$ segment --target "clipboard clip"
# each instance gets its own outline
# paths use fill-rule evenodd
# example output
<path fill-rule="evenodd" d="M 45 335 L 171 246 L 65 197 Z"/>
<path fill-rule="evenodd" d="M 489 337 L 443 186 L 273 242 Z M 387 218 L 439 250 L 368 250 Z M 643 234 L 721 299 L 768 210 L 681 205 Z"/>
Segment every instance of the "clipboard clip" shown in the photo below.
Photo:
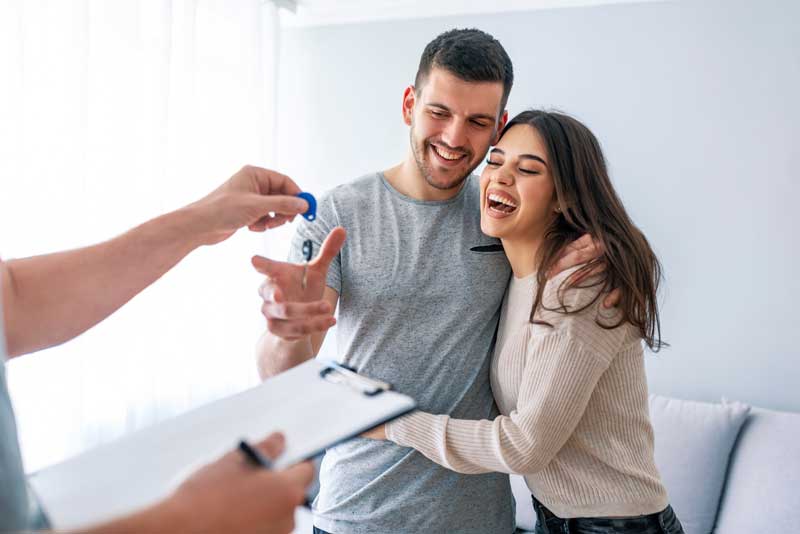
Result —
<path fill-rule="evenodd" d="M 328 382 L 345 385 L 367 396 L 373 396 L 392 389 L 391 384 L 379 380 L 373 379 L 363 376 L 346 366 L 331 361 L 325 363 L 325 367 L 320 372 L 320 377 Z"/>

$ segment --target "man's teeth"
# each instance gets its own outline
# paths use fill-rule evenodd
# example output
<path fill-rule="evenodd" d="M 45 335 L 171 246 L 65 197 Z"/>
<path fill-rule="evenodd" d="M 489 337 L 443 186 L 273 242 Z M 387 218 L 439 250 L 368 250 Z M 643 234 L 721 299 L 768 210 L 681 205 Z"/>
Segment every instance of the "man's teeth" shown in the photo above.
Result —
<path fill-rule="evenodd" d="M 490 193 L 488 197 L 490 201 L 496 202 L 512 208 L 517 208 L 517 204 L 505 197 L 495 194 Z"/>
<path fill-rule="evenodd" d="M 462 156 L 462 154 L 451 152 L 434 145 L 432 145 L 434 149 L 437 153 L 439 155 L 445 159 L 453 161 L 460 159 Z"/>

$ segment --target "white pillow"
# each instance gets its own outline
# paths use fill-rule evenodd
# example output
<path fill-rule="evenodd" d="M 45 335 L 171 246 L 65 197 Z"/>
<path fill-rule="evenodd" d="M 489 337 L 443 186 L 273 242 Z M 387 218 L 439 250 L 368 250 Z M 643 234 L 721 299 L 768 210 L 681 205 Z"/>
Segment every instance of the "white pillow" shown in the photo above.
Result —
<path fill-rule="evenodd" d="M 523 477 L 519 475 L 511 475 L 510 478 L 512 491 L 516 502 L 516 525 L 518 529 L 530 531 L 534 530 L 536 523 L 536 517 L 532 502 L 532 495 Z"/>
<path fill-rule="evenodd" d="M 750 410 L 749 406 L 738 402 L 715 404 L 693 401 L 687 401 L 650 395 L 650 412 L 655 435 L 655 460 L 669 495 L 670 502 L 683 526 L 686 534 L 709 534 L 713 529 L 727 472 L 731 451 L 741 428 Z"/>

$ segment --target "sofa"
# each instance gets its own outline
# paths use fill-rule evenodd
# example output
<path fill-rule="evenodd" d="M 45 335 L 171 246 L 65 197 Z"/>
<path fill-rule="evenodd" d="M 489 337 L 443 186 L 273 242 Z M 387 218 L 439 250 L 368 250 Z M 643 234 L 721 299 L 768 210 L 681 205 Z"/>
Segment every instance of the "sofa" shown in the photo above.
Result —
<path fill-rule="evenodd" d="M 703 403 L 650 395 L 650 409 L 656 444 L 656 462 L 670 496 L 671 503 L 688 534 L 800 534 L 800 413 L 781 412 L 752 407 L 738 402 Z M 520 477 L 512 476 L 512 486 L 517 503 L 517 523 L 520 533 L 532 531 L 535 527 L 535 516 L 524 480 Z"/>
<path fill-rule="evenodd" d="M 651 395 L 649 400 L 656 445 L 655 454 L 657 464 L 670 496 L 671 503 L 688 534 L 800 534 L 800 413 L 781 412 L 752 407 L 739 402 L 704 403 Z M 512 476 L 511 481 L 516 503 L 518 534 L 534 531 L 536 521 L 528 489 L 522 477 Z M 295 533 L 311 534 L 312 517 L 304 509 L 298 509 Z"/>

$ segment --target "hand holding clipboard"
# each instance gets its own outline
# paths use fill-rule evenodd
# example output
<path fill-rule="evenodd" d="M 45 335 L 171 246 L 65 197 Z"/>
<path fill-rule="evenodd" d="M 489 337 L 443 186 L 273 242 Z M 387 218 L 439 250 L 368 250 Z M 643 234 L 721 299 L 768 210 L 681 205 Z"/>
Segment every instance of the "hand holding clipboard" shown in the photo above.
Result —
<path fill-rule="evenodd" d="M 256 387 L 224 399 L 219 400 L 137 432 L 36 473 L 31 477 L 31 483 L 54 527 L 60 529 L 75 529 L 125 514 L 153 503 L 168 495 L 192 468 L 220 456 L 236 445 L 239 439 L 254 440 L 272 432 L 281 432 L 286 437 L 286 447 L 283 454 L 273 462 L 274 468 L 281 469 L 312 457 L 377 425 L 403 415 L 416 408 L 411 398 L 393 391 L 389 384 L 362 376 L 340 365 L 311 360 L 267 380 Z"/>

